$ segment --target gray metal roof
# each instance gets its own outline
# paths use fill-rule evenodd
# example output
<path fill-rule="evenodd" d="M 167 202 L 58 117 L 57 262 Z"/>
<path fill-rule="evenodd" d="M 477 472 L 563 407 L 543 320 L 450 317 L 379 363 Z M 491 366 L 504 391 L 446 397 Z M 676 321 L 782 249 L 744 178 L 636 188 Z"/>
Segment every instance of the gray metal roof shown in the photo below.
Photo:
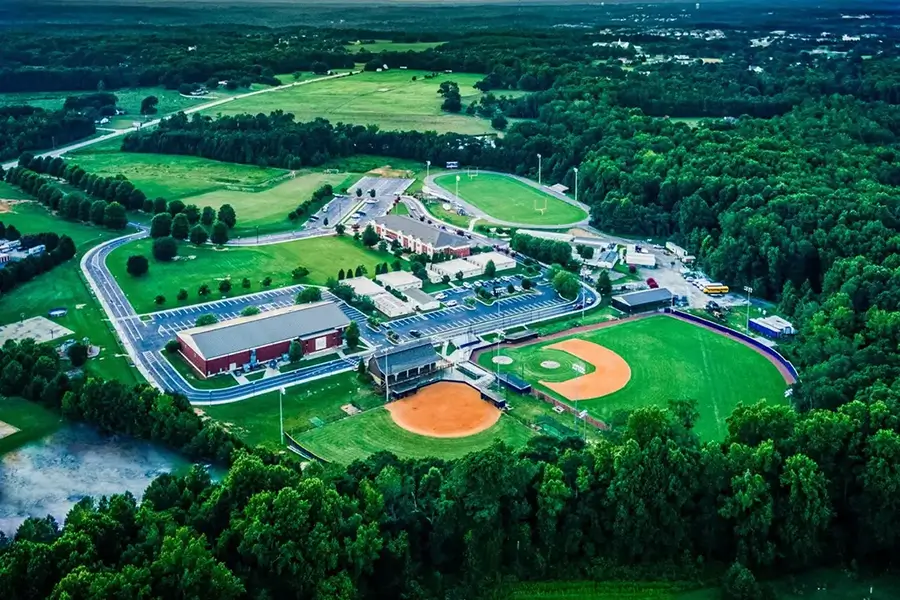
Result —
<path fill-rule="evenodd" d="M 418 367 L 423 367 L 438 362 L 439 357 L 430 340 L 424 339 L 403 344 L 378 352 L 374 357 L 378 370 L 383 374 L 391 375 L 403 372 Z"/>
<path fill-rule="evenodd" d="M 405 295 L 409 298 L 421 304 L 435 302 L 436 300 L 434 297 L 419 289 L 415 288 L 409 288 L 400 292 Z"/>
<path fill-rule="evenodd" d="M 674 295 L 666 288 L 653 289 L 640 291 L 614 296 L 612 299 L 631 307 L 667 301 L 670 302 Z"/>
<path fill-rule="evenodd" d="M 469 246 L 470 242 L 467 238 L 432 226 L 413 218 L 401 215 L 387 215 L 373 220 L 390 230 L 414 237 L 430 244 L 435 248 L 442 248 L 446 247 L 457 248 Z"/>
<path fill-rule="evenodd" d="M 289 307 L 248 317 L 244 317 L 206 327 L 196 327 L 179 332 L 178 336 L 207 360 L 319 333 L 347 327 L 350 321 L 335 302 L 325 302 Z"/>

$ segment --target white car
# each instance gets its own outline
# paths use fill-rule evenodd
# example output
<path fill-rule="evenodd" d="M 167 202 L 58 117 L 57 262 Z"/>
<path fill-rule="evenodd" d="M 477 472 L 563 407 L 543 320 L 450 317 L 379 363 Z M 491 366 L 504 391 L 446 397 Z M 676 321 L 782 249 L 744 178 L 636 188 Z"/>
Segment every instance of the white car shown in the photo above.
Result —
<path fill-rule="evenodd" d="M 446 303 L 447 308 L 448 307 L 454 307 L 458 306 L 458 302 L 456 300 L 452 300 Z"/>
<path fill-rule="evenodd" d="M 434 298 L 438 300 L 443 300 L 446 298 L 446 294 L 442 293 L 438 293 L 434 295 Z"/>

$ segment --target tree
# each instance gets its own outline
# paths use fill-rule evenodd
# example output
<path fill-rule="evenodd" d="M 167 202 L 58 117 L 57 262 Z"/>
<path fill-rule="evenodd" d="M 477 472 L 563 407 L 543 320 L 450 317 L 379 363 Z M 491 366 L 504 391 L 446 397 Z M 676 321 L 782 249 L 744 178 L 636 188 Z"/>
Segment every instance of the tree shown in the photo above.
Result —
<path fill-rule="evenodd" d="M 216 218 L 216 211 L 212 207 L 206 206 L 202 209 L 200 222 L 207 227 L 212 226 Z"/>
<path fill-rule="evenodd" d="M 153 200 L 153 207 L 152 211 L 154 214 L 158 214 L 166 212 L 168 203 L 165 199 L 166 198 L 158 197 Z"/>
<path fill-rule="evenodd" d="M 293 363 L 299 361 L 304 355 L 303 343 L 297 340 L 292 340 L 289 346 L 289 361 Z"/>
<path fill-rule="evenodd" d="M 156 260 L 166 262 L 171 261 L 177 256 L 178 248 L 176 240 L 171 237 L 158 237 L 153 242 L 152 251 L 153 255 Z"/>
<path fill-rule="evenodd" d="M 345 271 L 342 269 L 341 268 L 338 272 L 337 276 L 337 280 L 340 281 L 344 279 L 345 279 Z"/>
<path fill-rule="evenodd" d="M 149 261 L 144 255 L 132 255 L 128 257 L 126 264 L 126 271 L 131 275 L 137 277 L 141 276 L 147 273 L 149 269 Z"/>
<path fill-rule="evenodd" d="M 533 288 L 533 283 L 531 279 L 527 278 L 522 278 L 521 282 L 521 286 L 523 290 L 527 291 Z"/>
<path fill-rule="evenodd" d="M 91 204 L 90 211 L 90 221 L 99 226 L 105 225 L 105 211 L 107 207 L 107 203 L 102 200 L 96 200 Z"/>
<path fill-rule="evenodd" d="M 76 341 L 67 348 L 66 352 L 69 359 L 74 367 L 81 367 L 87 361 L 88 355 L 88 347 L 80 342 Z"/>
<path fill-rule="evenodd" d="M 265 276 L 261 281 L 261 285 L 264 287 L 268 287 L 270 286 L 272 282 L 272 278 L 269 276 Z"/>
<path fill-rule="evenodd" d="M 464 275 L 462 271 L 458 271 L 455 275 L 456 280 L 459 282 L 463 281 Z"/>
<path fill-rule="evenodd" d="M 494 129 L 501 130 L 505 130 L 508 124 L 507 118 L 502 113 L 498 113 L 491 119 L 491 125 Z"/>
<path fill-rule="evenodd" d="M 213 244 L 219 245 L 223 245 L 227 243 L 229 238 L 228 233 L 228 226 L 221 221 L 217 220 L 213 225 L 212 234 L 210 239 Z"/>
<path fill-rule="evenodd" d="M 317 287 L 304 287 L 298 294 L 296 298 L 296 303 L 301 304 L 317 302 L 321 301 L 322 297 L 321 289 Z"/>
<path fill-rule="evenodd" d="M 573 300 L 578 296 L 580 289 L 580 285 L 577 276 L 564 270 L 559 270 L 553 277 L 551 282 L 555 291 L 562 297 L 566 299 Z"/>
<path fill-rule="evenodd" d="M 607 270 L 603 269 L 599 273 L 597 278 L 596 289 L 603 299 L 607 299 L 612 293 L 612 284 Z"/>
<path fill-rule="evenodd" d="M 218 317 L 213 314 L 203 314 L 198 317 L 195 322 L 196 327 L 208 326 L 214 324 L 218 322 Z"/>
<path fill-rule="evenodd" d="M 172 221 L 172 216 L 166 212 L 156 214 L 152 219 L 150 227 L 150 236 L 153 238 L 159 238 L 171 235 Z"/>
<path fill-rule="evenodd" d="M 488 278 L 494 278 L 496 274 L 497 270 L 496 266 L 493 260 L 489 260 L 485 266 L 484 275 Z"/>
<path fill-rule="evenodd" d="M 359 327 L 355 321 L 352 320 L 344 332 L 344 339 L 349 349 L 354 350 L 359 346 L 360 340 L 360 332 Z"/>
<path fill-rule="evenodd" d="M 182 213 L 178 213 L 172 221 L 171 232 L 172 237 L 180 240 L 184 240 L 188 238 L 190 226 L 189 221 L 186 215 Z"/>
<path fill-rule="evenodd" d="M 761 588 L 752 572 L 737 561 L 726 572 L 722 582 L 722 595 L 725 600 L 763 600 L 765 597 Z"/>
<path fill-rule="evenodd" d="M 156 305 L 161 305 L 165 303 L 165 296 L 160 294 L 160 295 L 155 296 L 154 300 Z"/>
<path fill-rule="evenodd" d="M 125 229 L 128 223 L 125 207 L 121 204 L 117 202 L 111 202 L 105 207 L 104 214 L 104 225 L 110 229 L 119 230 Z"/>
<path fill-rule="evenodd" d="M 379 236 L 371 224 L 368 224 L 364 230 L 362 236 L 362 242 L 364 246 L 369 247 L 375 246 L 378 242 L 380 238 Z"/>
<path fill-rule="evenodd" d="M 227 294 L 232 289 L 232 285 L 229 279 L 225 279 L 221 280 L 218 286 L 219 291 L 223 294 Z"/>
<path fill-rule="evenodd" d="M 251 285 L 251 283 L 250 279 L 246 277 L 242 279 L 241 285 L 243 289 L 250 289 Z"/>
<path fill-rule="evenodd" d="M 207 242 L 209 236 L 205 228 L 201 225 L 196 225 L 190 229 L 189 239 L 191 243 L 197 246 L 201 246 Z"/>
<path fill-rule="evenodd" d="M 302 279 L 308 276 L 310 272 L 306 267 L 300 266 L 292 270 L 291 274 L 293 279 L 296 280 Z"/>
<path fill-rule="evenodd" d="M 363 192 L 361 188 L 357 187 L 355 191 L 357 198 L 361 198 L 363 196 Z"/>
<path fill-rule="evenodd" d="M 507 293 L 512 294 L 515 292 L 515 286 L 511 283 L 510 282 L 507 286 Z"/>
<path fill-rule="evenodd" d="M 218 220 L 226 224 L 229 229 L 235 228 L 236 222 L 236 212 L 230 204 L 224 204 L 219 208 L 217 216 Z"/>
<path fill-rule="evenodd" d="M 188 295 L 188 294 L 187 290 L 182 288 L 178 290 L 177 296 L 177 300 L 179 301 L 183 301 L 187 299 Z"/>
<path fill-rule="evenodd" d="M 170 354 L 175 354 L 181 349 L 181 345 L 180 341 L 176 339 L 173 339 L 166 342 L 165 347 L 165 351 Z"/>
<path fill-rule="evenodd" d="M 168 202 L 166 210 L 173 218 L 184 211 L 186 206 L 184 202 L 180 200 L 176 199 Z"/>
<path fill-rule="evenodd" d="M 140 115 L 151 115 L 157 113 L 158 97 L 151 95 L 144 98 L 141 103 L 140 110 Z"/>
<path fill-rule="evenodd" d="M 183 212 L 187 217 L 189 222 L 192 226 L 197 224 L 200 220 L 201 216 L 200 209 L 194 204 L 190 204 L 185 207 Z"/>
<path fill-rule="evenodd" d="M 345 233 L 346 229 L 344 225 L 339 223 L 335 227 L 335 231 L 338 236 L 343 236 Z"/>
<path fill-rule="evenodd" d="M 368 193 L 371 198 L 375 198 L 376 196 L 376 191 L 374 188 L 370 188 L 372 189 L 369 189 Z"/>
<path fill-rule="evenodd" d="M 259 308 L 255 306 L 247 306 L 240 312 L 241 316 L 253 316 L 261 313 Z"/>
<path fill-rule="evenodd" d="M 205 297 L 210 294 L 211 290 L 207 284 L 202 284 L 198 289 L 198 296 L 203 297 Z"/>

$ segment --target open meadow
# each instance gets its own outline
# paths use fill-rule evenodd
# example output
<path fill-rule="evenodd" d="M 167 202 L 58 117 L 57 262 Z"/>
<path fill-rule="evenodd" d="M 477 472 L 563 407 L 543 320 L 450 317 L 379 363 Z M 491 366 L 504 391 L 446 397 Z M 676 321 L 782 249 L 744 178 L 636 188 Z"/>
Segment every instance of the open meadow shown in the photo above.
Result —
<path fill-rule="evenodd" d="M 512 348 L 500 347 L 499 355 L 511 359 L 512 363 L 500 365 L 500 370 L 523 377 L 539 389 L 567 402 L 570 398 L 551 390 L 556 384 L 573 380 L 580 375 L 571 369 L 572 360 L 561 358 L 558 351 L 545 348 L 566 339 L 575 339 L 592 342 L 619 355 L 630 368 L 630 377 L 624 387 L 600 397 L 588 387 L 577 389 L 578 407 L 588 409 L 591 414 L 607 421 L 618 411 L 654 405 L 664 407 L 671 399 L 692 399 L 697 401 L 700 414 L 696 429 L 704 440 L 722 439 L 726 432 L 725 420 L 739 403 L 754 403 L 760 400 L 776 403 L 784 402 L 785 381 L 776 368 L 759 353 L 731 339 L 708 330 L 667 316 L 654 316 L 572 336 Z M 479 365 L 496 370 L 495 351 L 479 356 Z M 552 361 L 560 365 L 550 370 L 545 367 L 546 361 Z"/>
<path fill-rule="evenodd" d="M 495 219 L 532 225 L 562 225 L 574 223 L 585 219 L 588 215 L 581 209 L 515 179 L 501 174 L 483 173 L 470 177 L 464 172 L 459 172 L 459 197 L 480 209 Z M 434 179 L 435 183 L 452 194 L 456 192 L 456 174 L 445 174 Z"/>
<path fill-rule="evenodd" d="M 209 109 L 209 114 L 230 115 L 244 113 L 268 113 L 278 110 L 294 114 L 298 121 L 307 121 L 321 117 L 335 123 L 340 122 L 364 125 L 374 124 L 385 130 L 408 130 L 450 132 L 469 134 L 495 133 L 488 120 L 462 114 L 452 114 L 441 111 L 442 98 L 436 92 L 443 81 L 455 81 L 459 86 L 463 106 L 481 97 L 481 92 L 471 87 L 484 76 L 466 73 L 441 74 L 431 79 L 425 79 L 426 71 L 392 70 L 384 72 L 366 72 L 346 77 L 299 86 L 237 100 Z"/>
<path fill-rule="evenodd" d="M 365 266 L 370 276 L 374 275 L 375 264 L 394 261 L 393 255 L 366 248 L 349 237 L 326 236 L 264 246 L 215 248 L 208 245 L 198 247 L 184 242 L 179 245 L 179 259 L 171 262 L 160 262 L 152 259 L 152 240 L 144 239 L 121 246 L 108 255 L 107 265 L 136 311 L 144 313 L 222 298 L 217 288 L 221 280 L 230 278 L 233 287 L 227 296 L 232 297 L 264 290 L 261 281 L 267 276 L 272 278 L 270 289 L 301 283 L 324 285 L 328 278 L 337 276 L 340 270 L 355 269 L 360 265 Z M 150 258 L 149 272 L 141 277 L 130 276 L 126 271 L 127 258 L 134 254 L 141 254 Z M 300 281 L 292 280 L 291 271 L 300 265 L 310 270 L 309 276 Z M 204 299 L 198 298 L 197 291 L 202 284 L 208 285 L 213 292 Z M 177 293 L 182 288 L 188 291 L 189 297 L 183 301 L 176 300 Z M 159 293 L 167 298 L 163 305 L 155 304 L 154 299 Z M 240 287 L 243 277 L 252 281 L 248 290 Z"/>
<path fill-rule="evenodd" d="M 441 45 L 444 42 L 395 42 L 388 40 L 374 40 L 374 42 L 366 43 L 356 43 L 344 45 L 348 52 L 355 53 L 365 50 L 374 54 L 385 52 L 422 52 Z"/>

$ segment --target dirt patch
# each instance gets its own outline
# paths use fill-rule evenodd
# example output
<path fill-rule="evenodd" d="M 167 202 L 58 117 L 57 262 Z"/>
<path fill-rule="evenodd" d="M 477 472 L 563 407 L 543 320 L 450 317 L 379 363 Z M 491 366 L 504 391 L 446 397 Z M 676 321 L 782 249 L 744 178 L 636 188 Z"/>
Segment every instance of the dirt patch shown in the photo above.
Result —
<path fill-rule="evenodd" d="M 549 346 L 547 348 L 566 352 L 594 366 L 596 371 L 562 382 L 539 382 L 543 385 L 569 400 L 581 400 L 601 397 L 622 389 L 630 380 L 631 370 L 627 362 L 616 353 L 595 343 L 579 339 L 568 339 Z"/>
<path fill-rule="evenodd" d="M 395 169 L 388 165 L 370 170 L 366 174 L 386 178 L 409 178 L 413 176 L 412 171 L 407 170 Z"/>
<path fill-rule="evenodd" d="M 11 202 L 7 200 L 0 200 L 0 214 L 12 213 Z"/>
<path fill-rule="evenodd" d="M 341 410 L 347 414 L 351 416 L 361 413 L 360 409 L 352 404 L 346 404 L 341 406 Z"/>
<path fill-rule="evenodd" d="M 5 422 L 0 421 L 0 439 L 7 437 L 19 431 L 19 429 Z"/>
<path fill-rule="evenodd" d="M 386 407 L 395 423 L 403 429 L 421 435 L 440 438 L 457 438 L 469 436 L 488 429 L 498 421 L 501 414 L 500 410 L 481 398 L 480 392 L 465 383 L 439 382 L 423 388 L 409 397 L 390 403 Z"/>

